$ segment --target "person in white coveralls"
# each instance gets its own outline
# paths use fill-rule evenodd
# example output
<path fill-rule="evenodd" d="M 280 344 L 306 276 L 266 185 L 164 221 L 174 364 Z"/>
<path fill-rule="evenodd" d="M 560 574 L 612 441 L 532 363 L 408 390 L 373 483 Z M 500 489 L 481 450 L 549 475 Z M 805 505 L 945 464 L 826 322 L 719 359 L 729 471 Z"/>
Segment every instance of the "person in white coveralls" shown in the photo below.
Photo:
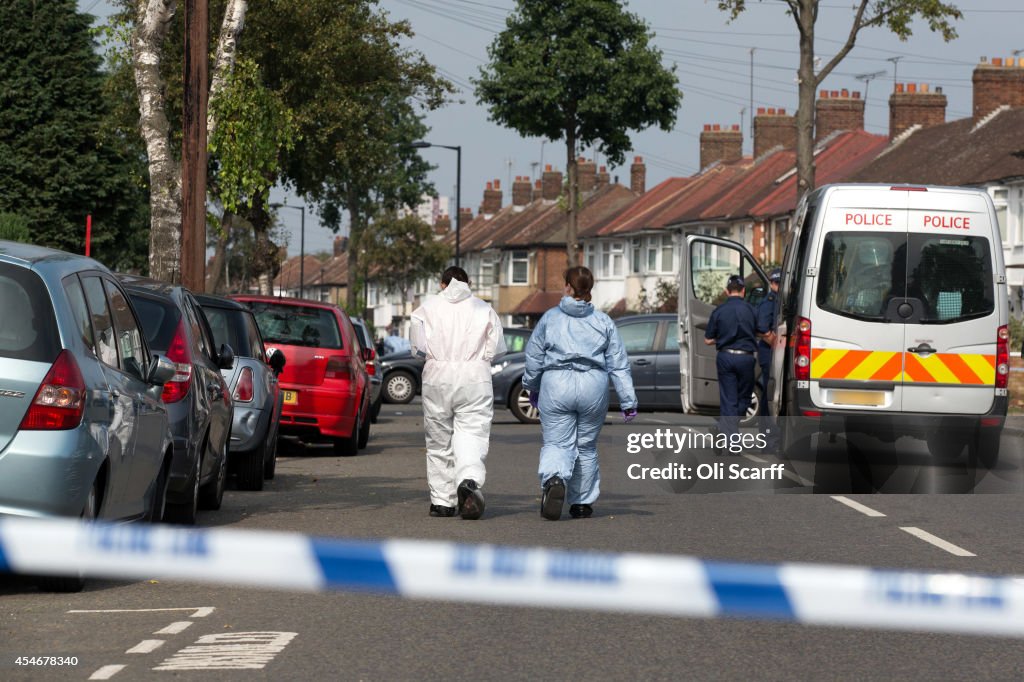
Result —
<path fill-rule="evenodd" d="M 488 452 L 493 409 L 491 361 L 507 353 L 502 326 L 494 309 L 487 303 L 471 294 L 467 273 L 462 268 L 450 267 L 442 274 L 440 295 L 428 296 L 411 317 L 410 339 L 414 355 L 425 358 L 421 392 L 426 445 L 427 477 L 431 501 L 429 515 L 440 517 L 460 516 L 464 519 L 478 519 L 483 513 L 485 504 L 481 489 L 486 479 L 485 459 Z"/>

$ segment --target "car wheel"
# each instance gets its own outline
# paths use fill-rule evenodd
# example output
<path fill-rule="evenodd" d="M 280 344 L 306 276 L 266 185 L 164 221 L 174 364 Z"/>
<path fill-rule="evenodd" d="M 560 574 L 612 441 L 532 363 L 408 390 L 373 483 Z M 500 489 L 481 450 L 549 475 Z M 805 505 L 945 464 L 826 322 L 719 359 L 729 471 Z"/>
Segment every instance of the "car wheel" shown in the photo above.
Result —
<path fill-rule="evenodd" d="M 521 380 L 516 383 L 516 388 L 513 389 L 509 403 L 509 407 L 512 413 L 520 422 L 530 424 L 536 424 L 540 423 L 540 414 L 538 409 L 529 404 L 529 391 L 523 388 Z"/>
<path fill-rule="evenodd" d="M 382 406 L 383 400 L 383 391 L 378 396 L 377 400 L 373 404 L 371 408 L 371 417 L 370 421 L 373 423 L 377 423 L 380 411 Z"/>
<path fill-rule="evenodd" d="M 740 426 L 745 427 L 754 425 L 757 419 L 759 414 L 762 397 L 761 393 L 762 389 L 759 385 L 755 385 L 748 408 L 746 412 L 740 421 Z"/>
<path fill-rule="evenodd" d="M 198 504 L 203 510 L 217 510 L 221 508 L 226 485 L 227 469 L 227 460 L 230 438 L 229 432 L 222 447 L 222 454 L 219 459 L 213 479 L 200 488 Z"/>
<path fill-rule="evenodd" d="M 335 438 L 333 442 L 333 446 L 334 454 L 338 456 L 355 456 L 358 452 L 358 437 L 360 426 L 360 414 L 357 412 L 355 423 L 354 422 L 352 432 L 349 437 Z"/>
<path fill-rule="evenodd" d="M 403 371 L 395 371 L 387 376 L 384 382 L 383 393 L 387 402 L 397 404 L 405 404 L 411 402 L 415 395 L 416 389 L 416 385 L 415 380 L 410 373 Z"/>
<path fill-rule="evenodd" d="M 361 425 L 358 434 L 358 442 L 357 444 L 359 449 L 365 449 L 368 443 L 369 437 L 370 435 L 371 421 L 369 413 L 371 411 L 367 405 L 366 414 L 361 421 Z"/>
<path fill-rule="evenodd" d="M 272 443 L 267 439 L 262 445 L 248 452 L 238 454 L 238 486 L 240 490 L 257 491 L 262 490 L 263 486 L 267 452 Z"/>
<path fill-rule="evenodd" d="M 205 448 L 201 448 L 197 456 L 189 482 L 189 491 L 187 497 L 184 501 L 176 503 L 167 503 L 165 509 L 164 520 L 171 523 L 186 525 L 194 525 L 197 517 L 202 458 L 202 453 Z"/>
<path fill-rule="evenodd" d="M 148 512 L 145 517 L 145 521 L 151 523 L 157 523 L 161 522 L 164 516 L 166 504 L 166 496 L 169 479 L 169 456 L 167 461 L 161 463 L 160 470 L 157 477 L 153 485 L 153 492 Z"/>
<path fill-rule="evenodd" d="M 278 436 L 275 434 L 268 439 L 268 451 L 267 456 L 264 462 L 264 470 L 263 475 L 266 480 L 270 480 L 274 479 L 276 471 L 276 461 L 278 445 Z"/>
<path fill-rule="evenodd" d="M 69 593 L 81 592 L 84 588 L 85 582 L 83 576 L 38 576 L 35 580 L 38 589 L 46 592 Z M 94 481 L 91 487 L 80 517 L 82 521 L 91 521 L 96 519 L 98 515 L 100 494 L 98 481 Z"/>

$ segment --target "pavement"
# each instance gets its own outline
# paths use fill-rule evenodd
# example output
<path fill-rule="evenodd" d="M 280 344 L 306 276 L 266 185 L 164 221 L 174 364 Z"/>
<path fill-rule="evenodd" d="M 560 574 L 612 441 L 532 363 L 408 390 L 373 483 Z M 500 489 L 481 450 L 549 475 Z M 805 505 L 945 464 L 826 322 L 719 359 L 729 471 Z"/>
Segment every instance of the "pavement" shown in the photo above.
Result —
<path fill-rule="evenodd" d="M 1021 679 L 1021 641 L 992 637 L 814 627 L 766 621 L 708 620 L 587 612 L 568 595 L 550 608 L 499 607 L 355 594 L 310 594 L 165 581 L 155 574 L 150 580 L 131 582 L 94 580 L 79 595 L 42 594 L 23 578 L 0 577 L 0 680 L 124 679 L 129 680 L 371 680 L 576 678 L 610 680 L 663 679 Z M 201 514 L 199 525 L 373 539 L 400 537 L 511 545 L 657 553 L 761 563 L 802 562 L 989 574 L 1024 574 L 1024 545 L 1020 541 L 1024 461 L 1019 438 L 1007 433 L 999 466 L 992 472 L 973 471 L 965 460 L 936 465 L 922 443 L 905 438 L 891 445 L 858 436 L 820 443 L 802 459 L 783 462 L 761 452 L 720 459 L 704 451 L 678 459 L 693 464 L 735 463 L 754 470 L 784 462 L 792 476 L 776 480 L 679 482 L 630 479 L 630 466 L 659 467 L 679 456 L 647 449 L 629 453 L 630 434 L 683 430 L 682 414 L 643 414 L 629 427 L 611 414 L 601 440 L 602 493 L 592 519 L 549 522 L 539 516 L 540 489 L 536 474 L 540 427 L 519 424 L 504 409 L 496 412 L 486 485 L 487 510 L 480 522 L 428 517 L 421 410 L 417 404 L 384 406 L 366 451 L 355 458 L 335 458 L 328 447 L 283 447 L 276 477 L 262 492 L 227 491 L 222 511 Z M 75 665 L 39 660 L 18 665 L 19 656 L 74 657 Z"/>

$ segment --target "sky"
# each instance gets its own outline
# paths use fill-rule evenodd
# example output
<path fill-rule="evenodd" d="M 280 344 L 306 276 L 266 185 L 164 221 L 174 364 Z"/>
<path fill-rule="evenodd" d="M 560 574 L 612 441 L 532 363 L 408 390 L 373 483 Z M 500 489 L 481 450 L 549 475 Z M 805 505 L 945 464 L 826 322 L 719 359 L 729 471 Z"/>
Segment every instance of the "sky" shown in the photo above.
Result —
<path fill-rule="evenodd" d="M 631 0 L 625 7 L 648 25 L 666 66 L 674 66 L 683 97 L 674 128 L 668 132 L 655 128 L 630 134 L 634 146 L 623 167 L 608 169 L 626 185 L 629 181 L 629 163 L 636 154 L 645 158 L 648 189 L 669 177 L 692 175 L 699 170 L 699 136 L 704 124 L 743 124 L 745 153 L 750 153 L 750 108 L 773 106 L 795 114 L 797 102 L 796 70 L 798 55 L 796 27 L 781 0 L 747 0 L 748 10 L 732 23 L 714 0 Z M 415 35 L 405 45 L 421 53 L 458 88 L 451 104 L 426 115 L 430 143 L 462 146 L 462 204 L 477 211 L 486 181 L 500 178 L 506 204 L 510 201 L 510 178 L 521 175 L 535 176 L 549 162 L 564 173 L 566 154 L 564 143 L 525 137 L 489 121 L 486 108 L 477 104 L 471 81 L 487 61 L 487 46 L 494 40 L 516 3 L 512 0 L 380 0 L 379 7 L 395 20 L 408 20 Z M 971 116 L 971 73 L 981 58 L 1024 56 L 1024 4 L 1017 0 L 952 0 L 965 14 L 956 26 L 960 37 L 947 44 L 920 22 L 913 25 L 913 35 L 904 43 L 884 29 L 869 29 L 859 34 L 856 47 L 818 89 L 859 91 L 867 96 L 865 126 L 869 133 L 888 134 L 888 97 L 895 81 L 941 87 L 948 98 L 947 121 Z M 816 31 L 816 52 L 824 64 L 838 51 L 849 32 L 853 0 L 822 0 Z M 424 157 L 437 167 L 430 176 L 439 194 L 454 196 L 456 153 L 438 148 L 421 150 Z M 307 253 L 330 249 L 334 234 L 320 226 L 316 214 L 307 209 L 305 247 Z M 289 254 L 298 254 L 300 211 L 283 210 L 280 217 L 291 234 Z M 80 9 L 102 17 L 111 11 L 107 0 L 78 0 Z M 298 206 L 302 201 L 277 189 L 271 199 Z"/>

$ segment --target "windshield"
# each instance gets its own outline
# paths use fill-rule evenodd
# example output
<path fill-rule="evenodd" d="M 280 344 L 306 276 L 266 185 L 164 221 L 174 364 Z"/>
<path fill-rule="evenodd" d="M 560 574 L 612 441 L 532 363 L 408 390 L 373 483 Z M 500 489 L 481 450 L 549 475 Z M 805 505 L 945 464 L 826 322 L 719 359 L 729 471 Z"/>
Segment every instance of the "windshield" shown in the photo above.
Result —
<path fill-rule="evenodd" d="M 339 349 L 343 347 L 335 315 L 329 309 L 262 302 L 251 302 L 251 306 L 265 343 L 272 343 L 330 349 Z"/>

